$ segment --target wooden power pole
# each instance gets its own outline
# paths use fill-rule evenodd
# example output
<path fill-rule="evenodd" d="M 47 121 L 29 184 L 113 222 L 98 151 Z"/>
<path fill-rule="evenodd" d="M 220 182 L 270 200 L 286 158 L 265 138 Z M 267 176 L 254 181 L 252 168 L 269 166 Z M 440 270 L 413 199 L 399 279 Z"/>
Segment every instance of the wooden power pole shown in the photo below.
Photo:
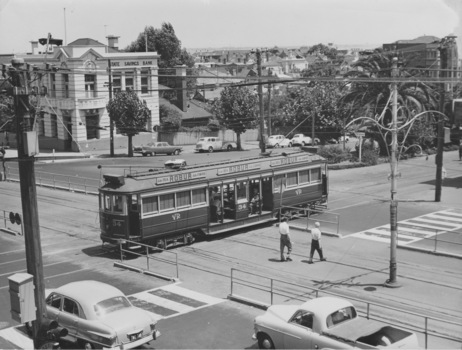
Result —
<path fill-rule="evenodd" d="M 11 72 L 14 89 L 14 97 L 16 117 L 16 124 L 18 161 L 22 207 L 27 270 L 29 274 L 33 275 L 35 304 L 36 308 L 36 320 L 32 322 L 34 348 L 37 349 L 41 346 L 39 336 L 40 328 L 46 316 L 45 295 L 42 255 L 40 236 L 34 164 L 34 156 L 36 151 L 37 137 L 35 132 L 32 132 L 32 124 L 31 117 L 29 113 L 29 94 L 27 73 L 24 67 L 24 60 L 21 58 L 16 58 L 11 61 L 13 68 Z"/>

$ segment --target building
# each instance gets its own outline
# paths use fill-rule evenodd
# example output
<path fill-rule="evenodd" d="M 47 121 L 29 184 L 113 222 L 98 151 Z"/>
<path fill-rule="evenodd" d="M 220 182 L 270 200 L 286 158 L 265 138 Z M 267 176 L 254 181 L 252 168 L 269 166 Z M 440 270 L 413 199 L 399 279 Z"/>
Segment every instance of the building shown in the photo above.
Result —
<path fill-rule="evenodd" d="M 110 149 L 110 120 L 106 108 L 109 98 L 119 91 L 132 90 L 136 91 L 141 99 L 145 101 L 151 112 L 151 116 L 146 126 L 146 132 L 135 137 L 133 142 L 146 142 L 158 136 L 153 131 L 154 126 L 159 125 L 158 62 L 159 57 L 156 52 L 130 53 L 120 52 L 117 47 L 118 37 L 108 36 L 108 46 L 89 38 L 78 39 L 65 46 L 54 46 L 52 53 L 48 47 L 42 52 L 38 52 L 38 42 L 32 42 L 32 54 L 14 55 L 24 59 L 25 63 L 30 64 L 36 71 L 32 71 L 31 88 L 38 93 L 37 106 L 41 111 L 41 117 L 37 118 L 35 126 L 38 133 L 40 149 L 53 149 L 63 151 L 80 151 Z M 123 136 L 114 127 L 114 148 L 126 148 L 128 143 L 127 137 Z M 112 82 L 112 91 L 109 91 L 110 75 Z"/>

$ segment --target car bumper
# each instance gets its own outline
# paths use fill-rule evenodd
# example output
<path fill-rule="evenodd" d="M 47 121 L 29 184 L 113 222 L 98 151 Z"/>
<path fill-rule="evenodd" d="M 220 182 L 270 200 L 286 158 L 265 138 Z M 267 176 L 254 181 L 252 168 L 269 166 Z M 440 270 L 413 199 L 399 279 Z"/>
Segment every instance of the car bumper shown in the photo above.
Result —
<path fill-rule="evenodd" d="M 107 349 L 118 349 L 123 350 L 136 348 L 151 341 L 156 340 L 161 334 L 157 329 L 155 332 L 143 338 L 137 340 L 133 342 L 121 344 L 112 348 L 104 348 Z"/>

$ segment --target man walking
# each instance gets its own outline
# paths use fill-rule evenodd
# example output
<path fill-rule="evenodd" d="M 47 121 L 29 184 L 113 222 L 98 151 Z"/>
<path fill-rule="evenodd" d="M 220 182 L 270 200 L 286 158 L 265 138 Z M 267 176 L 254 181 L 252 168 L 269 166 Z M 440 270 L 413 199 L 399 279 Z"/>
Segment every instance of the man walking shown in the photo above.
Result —
<path fill-rule="evenodd" d="M 279 227 L 280 239 L 280 253 L 281 261 L 293 261 L 290 257 L 292 246 L 289 234 L 290 232 L 289 226 L 287 220 L 288 222 L 288 218 L 287 216 L 283 216 L 280 223 Z M 284 258 L 284 248 L 287 247 L 287 256 L 288 257 Z"/>
<path fill-rule="evenodd" d="M 310 255 L 308 263 L 311 264 L 313 263 L 313 257 L 315 250 L 319 253 L 320 261 L 326 261 L 326 258 L 323 257 L 323 252 L 321 242 L 321 237 L 320 224 L 319 222 L 315 222 L 315 227 L 311 229 L 311 230 L 307 228 L 307 231 L 311 231 L 312 240 L 311 243 Z"/>

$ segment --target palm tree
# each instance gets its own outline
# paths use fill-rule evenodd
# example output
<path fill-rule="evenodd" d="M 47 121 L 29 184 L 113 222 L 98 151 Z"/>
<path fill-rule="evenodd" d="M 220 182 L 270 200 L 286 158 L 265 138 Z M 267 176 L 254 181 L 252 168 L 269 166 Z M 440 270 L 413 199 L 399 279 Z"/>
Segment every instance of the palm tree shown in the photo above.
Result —
<path fill-rule="evenodd" d="M 367 116 L 374 118 L 383 114 L 383 118 L 380 121 L 383 126 L 388 126 L 392 119 L 391 108 L 389 108 L 390 90 L 390 83 L 387 81 L 380 81 L 379 78 L 389 78 L 391 75 L 393 57 L 396 57 L 396 53 L 390 52 L 385 52 L 378 49 L 366 55 L 353 64 L 352 70 L 345 74 L 345 77 L 364 78 L 372 80 L 370 81 L 354 81 L 350 84 L 349 91 L 342 99 L 341 103 L 344 107 L 350 109 L 352 115 L 358 116 Z M 404 123 L 419 113 L 438 109 L 439 90 L 424 82 L 416 82 L 416 78 L 418 78 L 420 73 L 407 66 L 411 60 L 405 60 L 400 57 L 400 77 L 413 77 L 412 82 L 403 82 L 398 84 L 398 100 L 399 106 L 398 123 Z M 421 122 L 428 124 L 434 123 L 434 115 L 429 111 L 426 120 Z M 408 130 L 402 130 L 403 134 Z M 432 128 L 428 128 L 431 133 Z"/>

